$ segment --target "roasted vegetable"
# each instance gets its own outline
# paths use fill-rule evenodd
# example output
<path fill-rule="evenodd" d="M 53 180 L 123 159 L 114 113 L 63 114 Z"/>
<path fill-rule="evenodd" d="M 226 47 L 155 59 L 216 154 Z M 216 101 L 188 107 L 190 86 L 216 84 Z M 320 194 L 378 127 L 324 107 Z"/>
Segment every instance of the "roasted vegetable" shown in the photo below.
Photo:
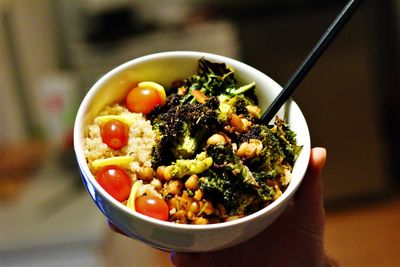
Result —
<path fill-rule="evenodd" d="M 255 83 L 253 82 L 243 86 L 238 86 L 234 71 L 223 63 L 213 63 L 203 58 L 199 60 L 199 69 L 197 73 L 189 78 L 183 81 L 181 86 L 185 88 L 186 93 L 181 99 L 181 103 L 185 103 L 194 102 L 196 99 L 192 91 L 201 91 L 206 97 L 223 95 L 230 97 L 248 92 L 254 94 Z"/>
<path fill-rule="evenodd" d="M 248 168 L 234 152 L 232 146 L 229 144 L 221 144 L 217 145 L 211 145 L 206 148 L 206 152 L 213 160 L 214 164 L 199 180 L 200 189 L 204 192 L 205 196 L 224 205 L 230 215 L 237 215 L 244 214 L 248 206 L 261 201 L 255 192 L 258 190 L 259 186 L 258 182 L 253 176 L 252 172 Z"/>
<path fill-rule="evenodd" d="M 296 145 L 294 132 L 290 130 L 289 126 L 284 121 L 277 118 L 274 125 L 255 125 L 250 127 L 249 131 L 239 136 L 240 142 L 247 142 L 252 139 L 257 139 L 261 141 L 263 148 L 258 156 L 250 159 L 246 162 L 249 166 L 251 170 L 260 171 L 270 171 L 274 170 L 278 173 L 282 172 L 282 166 L 290 168 L 294 163 L 301 150 L 300 146 Z"/>
<path fill-rule="evenodd" d="M 173 102 L 176 98 L 172 97 L 167 99 L 167 109 L 158 113 L 153 119 L 153 127 L 157 136 L 157 143 L 153 153 L 153 165 L 156 167 L 163 164 L 168 165 L 176 159 L 188 159 L 195 155 L 200 144 L 202 143 L 204 135 L 207 131 L 212 131 L 221 125 L 218 120 L 217 108 L 219 103 L 216 97 L 210 98 L 203 104 L 199 103 L 190 103 L 183 105 L 177 105 Z"/>
<path fill-rule="evenodd" d="M 183 178 L 184 176 L 188 176 L 194 174 L 198 174 L 203 172 L 210 168 L 210 167 L 213 163 L 213 159 L 204 152 L 199 153 L 194 159 L 179 159 L 174 162 L 171 169 L 171 176 L 174 178 Z"/>
<path fill-rule="evenodd" d="M 274 187 L 268 184 L 268 181 L 270 181 L 274 180 L 276 176 L 275 171 L 266 172 L 262 171 L 260 172 L 253 172 L 253 176 L 255 180 L 256 180 L 258 184 L 258 188 L 255 188 L 259 197 L 264 201 L 270 201 L 274 199 L 276 191 L 275 193 Z"/>
<path fill-rule="evenodd" d="M 165 105 L 157 108 L 148 116 L 157 135 L 157 143 L 153 151 L 153 167 L 166 166 L 168 181 L 189 184 L 189 176 L 195 175 L 196 185 L 182 190 L 191 196 L 199 193 L 202 197 L 194 197 L 198 201 L 203 197 L 215 206 L 221 205 L 227 214 L 217 220 L 244 216 L 260 209 L 278 197 L 287 186 L 293 165 L 302 148 L 296 144 L 295 133 L 278 117 L 274 125 L 262 125 L 258 124 L 260 109 L 257 105 L 257 99 L 254 94 L 255 82 L 240 87 L 237 83 L 233 70 L 221 63 L 213 63 L 203 59 L 199 59 L 199 72 L 176 84 L 169 91 Z M 211 220 L 214 213 L 209 213 L 207 218 Z"/>
<path fill-rule="evenodd" d="M 236 95 L 232 97 L 228 97 L 225 95 L 220 95 L 219 98 L 220 102 L 219 109 L 219 119 L 222 121 L 226 121 L 229 117 L 231 114 L 242 115 L 246 118 L 250 120 L 252 120 L 258 118 L 258 116 L 249 112 L 249 106 L 251 107 L 255 106 L 255 103 L 249 98 L 241 94 L 240 95 Z"/>
<path fill-rule="evenodd" d="M 249 212 L 249 210 L 256 210 L 260 208 L 262 204 L 275 199 L 277 193 L 273 185 L 279 183 L 280 188 L 287 185 L 281 182 L 289 179 L 282 177 L 288 174 L 285 170 L 291 170 L 294 162 L 302 147 L 296 145 L 295 140 L 295 135 L 282 120 L 277 119 L 274 126 L 255 125 L 249 131 L 241 135 L 238 139 L 242 142 L 256 143 L 260 143 L 260 153 L 249 159 L 242 159 L 234 151 L 231 144 L 227 144 L 208 146 L 206 149 L 207 154 L 213 158 L 214 164 L 200 179 L 200 187 L 204 192 L 206 196 L 222 203 L 228 211 L 230 215 L 238 215 Z"/>
<path fill-rule="evenodd" d="M 227 212 L 230 216 L 243 216 L 261 208 L 263 199 L 258 194 L 255 187 L 244 182 L 243 176 L 239 174 L 235 174 L 235 166 L 230 165 L 226 165 L 218 168 L 210 168 L 199 180 L 200 189 L 204 192 L 205 197 L 212 200 L 215 203 L 222 203 Z"/>

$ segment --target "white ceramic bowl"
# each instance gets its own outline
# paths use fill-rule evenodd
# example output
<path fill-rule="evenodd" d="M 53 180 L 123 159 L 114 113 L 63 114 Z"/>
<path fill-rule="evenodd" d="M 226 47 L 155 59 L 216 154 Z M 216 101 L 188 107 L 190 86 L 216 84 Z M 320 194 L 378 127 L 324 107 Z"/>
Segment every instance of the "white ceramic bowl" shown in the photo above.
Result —
<path fill-rule="evenodd" d="M 206 225 L 183 225 L 157 220 L 132 211 L 106 193 L 104 189 L 99 185 L 90 171 L 84 155 L 84 126 L 91 122 L 103 107 L 117 101 L 122 101 L 128 90 L 141 81 L 147 80 L 157 82 L 168 88 L 172 82 L 190 76 L 196 72 L 198 59 L 202 57 L 214 62 L 223 62 L 231 66 L 235 69 L 239 83 L 256 82 L 256 94 L 259 98 L 260 106 L 265 109 L 282 88 L 270 78 L 261 72 L 245 64 L 229 58 L 207 53 L 182 51 L 153 54 L 135 59 L 119 66 L 103 76 L 89 91 L 81 104 L 76 118 L 74 130 L 74 147 L 84 185 L 98 207 L 111 222 L 129 236 L 142 241 L 152 246 L 164 249 L 185 252 L 201 252 L 221 249 L 238 244 L 251 238 L 265 229 L 281 214 L 300 185 L 308 165 L 310 150 L 310 140 L 308 127 L 304 117 L 298 106 L 292 100 L 284 106 L 278 114 L 288 120 L 292 130 L 296 131 L 298 144 L 303 146 L 302 151 L 294 166 L 292 181 L 282 196 L 265 208 L 253 214 L 237 220 L 223 223 Z"/>

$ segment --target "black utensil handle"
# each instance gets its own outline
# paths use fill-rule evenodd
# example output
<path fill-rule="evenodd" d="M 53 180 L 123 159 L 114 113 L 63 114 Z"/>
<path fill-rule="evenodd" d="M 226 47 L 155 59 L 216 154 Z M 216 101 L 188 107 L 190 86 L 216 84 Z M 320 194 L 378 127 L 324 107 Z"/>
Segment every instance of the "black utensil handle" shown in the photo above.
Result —
<path fill-rule="evenodd" d="M 261 122 L 265 124 L 269 122 L 275 115 L 283 105 L 288 99 L 304 78 L 309 72 L 318 60 L 323 53 L 332 42 L 337 35 L 341 30 L 346 23 L 351 17 L 359 6 L 364 0 L 350 0 L 339 14 L 332 23 L 302 63 L 288 81 L 283 89 L 274 100 L 269 107 L 264 113 L 261 118 Z"/>

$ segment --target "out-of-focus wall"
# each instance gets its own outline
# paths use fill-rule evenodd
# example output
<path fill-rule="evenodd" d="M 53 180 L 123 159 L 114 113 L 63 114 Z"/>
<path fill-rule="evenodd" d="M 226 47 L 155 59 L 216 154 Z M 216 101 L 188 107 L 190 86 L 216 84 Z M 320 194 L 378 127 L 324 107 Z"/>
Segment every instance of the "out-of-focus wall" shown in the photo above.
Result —
<path fill-rule="evenodd" d="M 0 3 L 0 79 L 1 83 L 0 90 L 0 145 L 27 138 L 25 130 L 23 115 L 21 111 L 21 102 L 17 94 L 15 78 L 10 57 L 10 49 L 8 45 L 7 40 L 5 37 L 6 33 L 4 17 L 3 16 L 5 7 Z"/>
<path fill-rule="evenodd" d="M 6 114 L 16 114 L 12 121 L 15 126 L 19 124 L 34 125 L 40 120 L 39 107 L 42 103 L 38 91 L 38 85 L 43 73 L 53 71 L 58 67 L 57 33 L 54 28 L 55 24 L 53 11 L 51 1 L 47 0 L 26 1 L 22 0 L 4 1 L 2 7 L 2 16 L 6 22 L 0 35 L 0 39 L 6 39 L 7 50 L 6 60 L 10 63 L 5 63 L 3 72 L 9 81 L 17 81 L 17 84 L 10 84 L 10 88 L 14 88 L 13 92 L 19 92 L 18 100 L 15 103 L 22 112 L 24 118 L 20 119 L 15 111 L 7 110 Z M 33 129 L 29 129 L 29 127 L 24 127 L 27 135 L 31 137 Z M 14 135 L 6 132 L 6 136 Z M 12 101 L 10 98 L 9 105 Z M 15 88 L 17 86 L 22 88 Z"/>
<path fill-rule="evenodd" d="M 56 128 L 72 127 L 73 117 L 80 100 L 99 77 L 118 65 L 139 56 L 152 53 L 171 50 L 198 50 L 212 52 L 233 57 L 238 57 L 240 44 L 236 39 L 236 27 L 225 20 L 196 22 L 189 28 L 185 21 L 190 5 L 179 0 L 170 2 L 168 9 L 163 8 L 166 3 L 158 5 L 154 2 L 122 0 L 118 1 L 94 0 L 85 2 L 62 0 L 39 0 L 35 1 L 13 0 L 4 3 L 6 13 L 9 44 L 14 53 L 7 53 L 14 66 L 6 70 L 12 72 L 11 77 L 19 82 L 15 86 L 20 92 L 19 96 L 23 118 L 21 124 L 25 125 L 29 136 L 43 136 L 51 140 L 62 133 Z M 180 4 L 186 11 L 178 16 Z M 116 36 L 122 32 L 124 36 Z M 154 10 L 150 7 L 153 2 Z"/>

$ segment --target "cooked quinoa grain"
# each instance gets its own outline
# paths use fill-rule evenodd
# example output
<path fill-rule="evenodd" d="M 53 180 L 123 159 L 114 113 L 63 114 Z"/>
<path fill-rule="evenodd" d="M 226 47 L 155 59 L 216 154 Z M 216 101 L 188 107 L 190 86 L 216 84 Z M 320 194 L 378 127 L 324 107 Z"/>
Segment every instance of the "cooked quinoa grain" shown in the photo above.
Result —
<path fill-rule="evenodd" d="M 132 157 L 132 162 L 129 166 L 129 170 L 133 180 L 136 180 L 137 174 L 139 173 L 145 168 L 151 167 L 151 158 L 152 150 L 155 144 L 155 134 L 149 121 L 145 119 L 143 115 L 139 113 L 131 113 L 123 106 L 116 104 L 117 105 L 108 106 L 100 112 L 99 116 L 108 115 L 117 115 L 128 114 L 134 121 L 129 128 L 129 140 L 126 146 L 119 150 L 112 149 L 103 142 L 101 136 L 101 126 L 98 117 L 94 120 L 92 124 L 88 125 L 87 132 L 87 136 L 85 139 L 85 156 L 89 164 L 91 171 L 95 172 L 92 163 L 94 160 L 127 155 Z"/>

